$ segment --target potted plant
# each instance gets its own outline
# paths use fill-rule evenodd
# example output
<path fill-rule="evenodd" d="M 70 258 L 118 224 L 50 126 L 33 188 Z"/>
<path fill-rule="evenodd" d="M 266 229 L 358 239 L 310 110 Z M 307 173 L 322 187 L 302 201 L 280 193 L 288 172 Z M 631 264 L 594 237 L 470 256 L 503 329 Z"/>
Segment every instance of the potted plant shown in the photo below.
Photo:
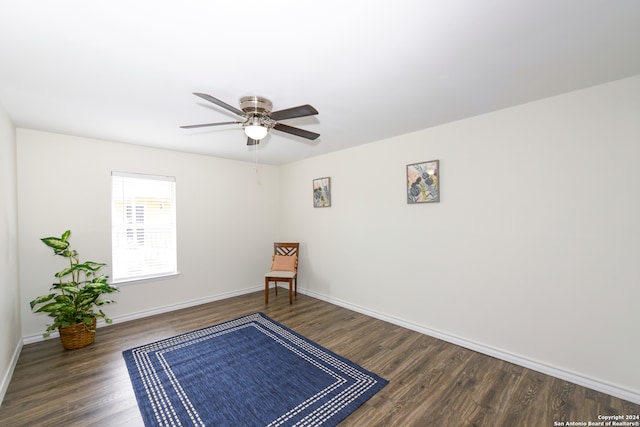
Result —
<path fill-rule="evenodd" d="M 108 276 L 99 274 L 101 270 L 106 264 L 89 261 L 80 263 L 78 252 L 70 248 L 69 237 L 72 233 L 68 230 L 59 237 L 48 237 L 40 239 L 48 246 L 53 249 L 54 254 L 68 259 L 69 266 L 54 274 L 59 283 L 54 283 L 51 288 L 51 293 L 39 296 L 30 302 L 31 309 L 38 313 L 46 313 L 55 320 L 48 325 L 43 337 L 48 337 L 52 331 L 58 329 L 62 343 L 65 349 L 81 348 L 94 342 L 96 329 L 96 318 L 102 318 L 108 323 L 112 322 L 100 308 L 96 312 L 96 307 L 115 302 L 109 299 L 99 298 L 104 294 L 113 293 L 119 291 L 116 287 L 107 283 Z"/>

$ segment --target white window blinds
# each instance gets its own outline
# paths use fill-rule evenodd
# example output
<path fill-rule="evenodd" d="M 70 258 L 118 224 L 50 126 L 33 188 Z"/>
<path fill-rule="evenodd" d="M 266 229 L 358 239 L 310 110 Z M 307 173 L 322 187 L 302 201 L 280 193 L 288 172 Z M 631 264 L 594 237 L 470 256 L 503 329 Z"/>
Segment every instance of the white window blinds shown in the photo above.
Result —
<path fill-rule="evenodd" d="M 112 278 L 114 282 L 119 282 L 177 274 L 176 229 L 175 177 L 112 172 Z"/>

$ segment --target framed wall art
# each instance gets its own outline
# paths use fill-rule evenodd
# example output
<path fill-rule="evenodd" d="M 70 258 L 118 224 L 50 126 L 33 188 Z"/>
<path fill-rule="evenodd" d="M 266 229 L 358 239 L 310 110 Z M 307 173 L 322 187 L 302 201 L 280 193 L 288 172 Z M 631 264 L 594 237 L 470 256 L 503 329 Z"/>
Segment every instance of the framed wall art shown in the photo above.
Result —
<path fill-rule="evenodd" d="M 411 164 L 407 165 L 407 203 L 411 204 L 440 202 L 440 177 L 439 160 L 433 160 L 424 162 Z"/>
<path fill-rule="evenodd" d="M 313 180 L 313 204 L 314 208 L 325 207 L 331 207 L 331 186 L 330 177 L 324 177 L 322 178 L 318 178 Z"/>

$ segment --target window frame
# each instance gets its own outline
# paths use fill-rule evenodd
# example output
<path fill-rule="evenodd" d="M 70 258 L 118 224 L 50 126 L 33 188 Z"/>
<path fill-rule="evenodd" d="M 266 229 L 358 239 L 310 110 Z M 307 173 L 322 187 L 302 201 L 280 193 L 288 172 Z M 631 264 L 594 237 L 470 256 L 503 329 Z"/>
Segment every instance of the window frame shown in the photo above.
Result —
<path fill-rule="evenodd" d="M 112 171 L 111 176 L 111 250 L 112 284 L 128 284 L 171 277 L 179 275 L 177 247 L 176 184 L 176 178 L 172 176 L 157 175 Z M 162 258 L 161 269 L 154 271 L 152 264 L 147 264 L 140 274 L 132 274 L 130 270 L 123 274 L 127 267 L 122 265 L 117 259 L 123 257 L 126 251 L 132 251 L 141 258 L 142 266 L 147 258 L 146 254 L 152 251 L 166 252 L 166 257 Z M 169 214 L 163 214 L 169 221 L 158 227 L 146 216 L 153 217 L 154 212 L 158 214 L 157 207 L 150 208 L 143 200 L 150 204 L 157 203 L 165 207 L 167 198 L 165 194 L 169 194 Z M 155 199 L 147 193 L 155 186 L 163 186 L 157 182 L 171 182 L 169 189 L 162 189 L 167 192 L 161 197 Z M 165 239 L 169 238 L 169 244 L 164 246 L 154 246 L 146 243 L 154 239 L 147 239 L 154 236 L 153 231 L 148 232 L 148 228 L 156 231 L 157 227 L 161 230 L 154 235 Z M 140 185 L 140 181 L 147 181 L 149 188 L 144 189 L 144 184 L 141 185 L 142 191 L 128 194 L 135 185 Z M 125 243 L 117 248 L 118 241 Z M 127 182 L 132 184 L 125 190 Z M 120 188 L 115 187 L 120 183 Z"/>

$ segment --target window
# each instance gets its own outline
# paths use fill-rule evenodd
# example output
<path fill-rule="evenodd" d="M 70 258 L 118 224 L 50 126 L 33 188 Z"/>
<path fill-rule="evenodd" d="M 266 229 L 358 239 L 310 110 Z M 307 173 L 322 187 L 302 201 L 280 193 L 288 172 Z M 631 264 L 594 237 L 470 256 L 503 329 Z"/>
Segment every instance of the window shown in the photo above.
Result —
<path fill-rule="evenodd" d="M 112 172 L 112 273 L 114 283 L 177 274 L 175 181 L 175 177 L 147 175 L 118 172 Z"/>

